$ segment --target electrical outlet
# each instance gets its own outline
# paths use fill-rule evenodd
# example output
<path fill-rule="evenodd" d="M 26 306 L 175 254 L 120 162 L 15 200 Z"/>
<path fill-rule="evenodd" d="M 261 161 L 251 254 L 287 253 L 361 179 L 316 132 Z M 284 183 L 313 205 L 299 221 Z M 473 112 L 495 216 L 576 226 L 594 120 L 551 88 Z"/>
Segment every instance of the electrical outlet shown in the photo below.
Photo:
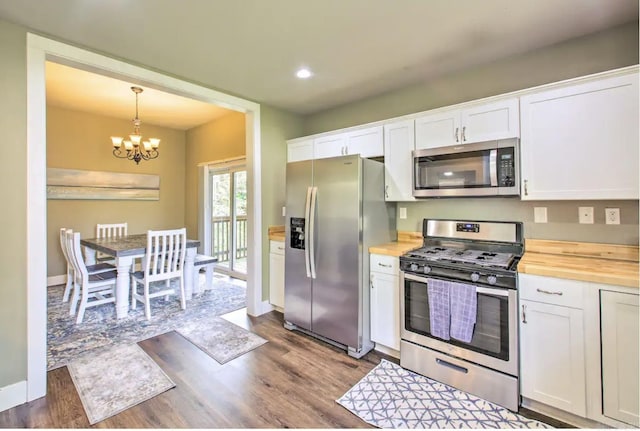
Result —
<path fill-rule="evenodd" d="M 594 208 L 592 207 L 579 207 L 579 223 L 584 224 L 593 224 L 594 222 Z"/>
<path fill-rule="evenodd" d="M 407 217 L 407 209 L 404 207 L 400 207 L 399 210 L 399 218 L 402 219 L 406 219 Z"/>
<path fill-rule="evenodd" d="M 618 208 L 605 208 L 605 223 L 608 224 L 620 224 L 620 209 Z"/>
<path fill-rule="evenodd" d="M 537 223 L 547 223 L 547 207 L 534 207 L 534 222 Z"/>

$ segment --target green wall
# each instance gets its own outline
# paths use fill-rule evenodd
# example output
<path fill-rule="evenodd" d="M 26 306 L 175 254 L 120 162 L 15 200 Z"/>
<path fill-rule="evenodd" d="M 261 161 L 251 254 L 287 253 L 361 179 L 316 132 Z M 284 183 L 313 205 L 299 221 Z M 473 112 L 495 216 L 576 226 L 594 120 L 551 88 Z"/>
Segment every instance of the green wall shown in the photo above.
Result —
<path fill-rule="evenodd" d="M 0 375 L 0 388 L 25 379 L 27 367 L 27 314 L 26 310 L 27 288 L 27 278 L 25 261 L 27 257 L 26 241 L 27 237 L 26 224 L 27 206 L 26 201 L 27 179 L 26 160 L 26 78 L 26 33 L 25 29 L 0 20 L 0 57 L 2 61 L 0 72 L 0 128 L 4 136 L 1 143 L 3 156 L 0 160 L 0 201 L 5 202 L 4 208 L 0 211 L 1 223 L 6 229 L 4 235 L 5 245 L 0 251 L 0 341 L 1 358 Z"/>
<path fill-rule="evenodd" d="M 395 91 L 369 98 L 306 117 L 304 135 L 308 135 L 395 117 L 487 97 L 608 70 L 638 64 L 638 22 L 633 23 L 502 60 L 478 66 Z M 397 230 L 420 231 L 422 218 L 454 218 L 484 220 L 515 220 L 524 222 L 524 234 L 526 238 L 630 244 L 637 245 L 639 241 L 638 201 L 563 201 L 525 202 L 511 198 L 426 199 L 418 202 L 397 203 L 398 208 L 407 208 L 407 220 L 397 220 Z M 621 225 L 604 225 L 604 210 L 607 206 L 621 208 Z M 579 206 L 594 206 L 595 224 L 587 225 L 577 223 Z M 537 206 L 547 207 L 549 224 L 533 224 L 533 208 Z"/>

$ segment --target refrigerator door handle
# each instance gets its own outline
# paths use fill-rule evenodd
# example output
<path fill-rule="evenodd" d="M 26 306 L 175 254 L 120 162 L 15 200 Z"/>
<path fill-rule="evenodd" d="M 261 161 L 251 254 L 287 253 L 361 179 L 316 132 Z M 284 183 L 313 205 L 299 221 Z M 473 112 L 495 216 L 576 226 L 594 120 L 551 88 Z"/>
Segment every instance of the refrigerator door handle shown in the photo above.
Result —
<path fill-rule="evenodd" d="M 310 253 L 309 252 L 310 248 L 309 233 L 311 232 L 309 224 L 306 227 L 306 231 L 305 233 L 306 237 L 305 241 L 306 245 L 304 249 L 305 259 L 306 277 L 311 278 Z M 306 199 L 305 204 L 305 210 L 304 217 L 307 223 L 310 223 L 310 213 L 311 203 L 312 187 L 308 187 Z"/>
<path fill-rule="evenodd" d="M 317 196 L 317 187 L 312 187 L 311 196 L 311 202 L 309 216 L 309 226 L 307 234 L 309 247 L 309 254 L 311 278 L 314 279 L 316 278 L 315 251 L 315 219 Z"/>

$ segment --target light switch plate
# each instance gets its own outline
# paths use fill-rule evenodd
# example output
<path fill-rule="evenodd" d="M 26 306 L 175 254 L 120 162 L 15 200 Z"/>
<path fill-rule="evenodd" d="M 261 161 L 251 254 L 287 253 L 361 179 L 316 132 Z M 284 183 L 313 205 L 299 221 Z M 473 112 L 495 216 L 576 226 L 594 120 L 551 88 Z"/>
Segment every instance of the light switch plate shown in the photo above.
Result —
<path fill-rule="evenodd" d="M 593 224 L 594 222 L 594 208 L 592 207 L 579 207 L 579 223 L 584 224 Z"/>
<path fill-rule="evenodd" d="M 537 223 L 547 223 L 548 219 L 547 218 L 547 207 L 534 207 L 534 222 Z"/>
<path fill-rule="evenodd" d="M 282 216 L 285 217 L 286 215 L 286 206 L 283 206 L 282 209 Z"/>
<path fill-rule="evenodd" d="M 406 219 L 407 217 L 407 209 L 404 207 L 400 207 L 399 210 L 399 218 L 402 219 Z"/>

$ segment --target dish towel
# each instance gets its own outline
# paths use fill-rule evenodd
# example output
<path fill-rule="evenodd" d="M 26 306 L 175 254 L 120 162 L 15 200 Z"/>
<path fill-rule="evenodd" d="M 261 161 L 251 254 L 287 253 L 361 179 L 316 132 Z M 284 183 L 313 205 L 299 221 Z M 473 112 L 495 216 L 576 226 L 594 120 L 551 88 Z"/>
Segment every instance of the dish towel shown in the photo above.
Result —
<path fill-rule="evenodd" d="M 450 283 L 450 308 L 451 318 L 450 337 L 468 343 L 470 342 L 473 336 L 474 327 L 476 322 L 477 306 L 477 296 L 475 286 L 461 283 Z"/>
<path fill-rule="evenodd" d="M 429 306 L 430 332 L 432 336 L 446 340 L 450 340 L 450 290 L 449 285 L 452 283 L 441 280 L 433 279 L 427 279 Z"/>

